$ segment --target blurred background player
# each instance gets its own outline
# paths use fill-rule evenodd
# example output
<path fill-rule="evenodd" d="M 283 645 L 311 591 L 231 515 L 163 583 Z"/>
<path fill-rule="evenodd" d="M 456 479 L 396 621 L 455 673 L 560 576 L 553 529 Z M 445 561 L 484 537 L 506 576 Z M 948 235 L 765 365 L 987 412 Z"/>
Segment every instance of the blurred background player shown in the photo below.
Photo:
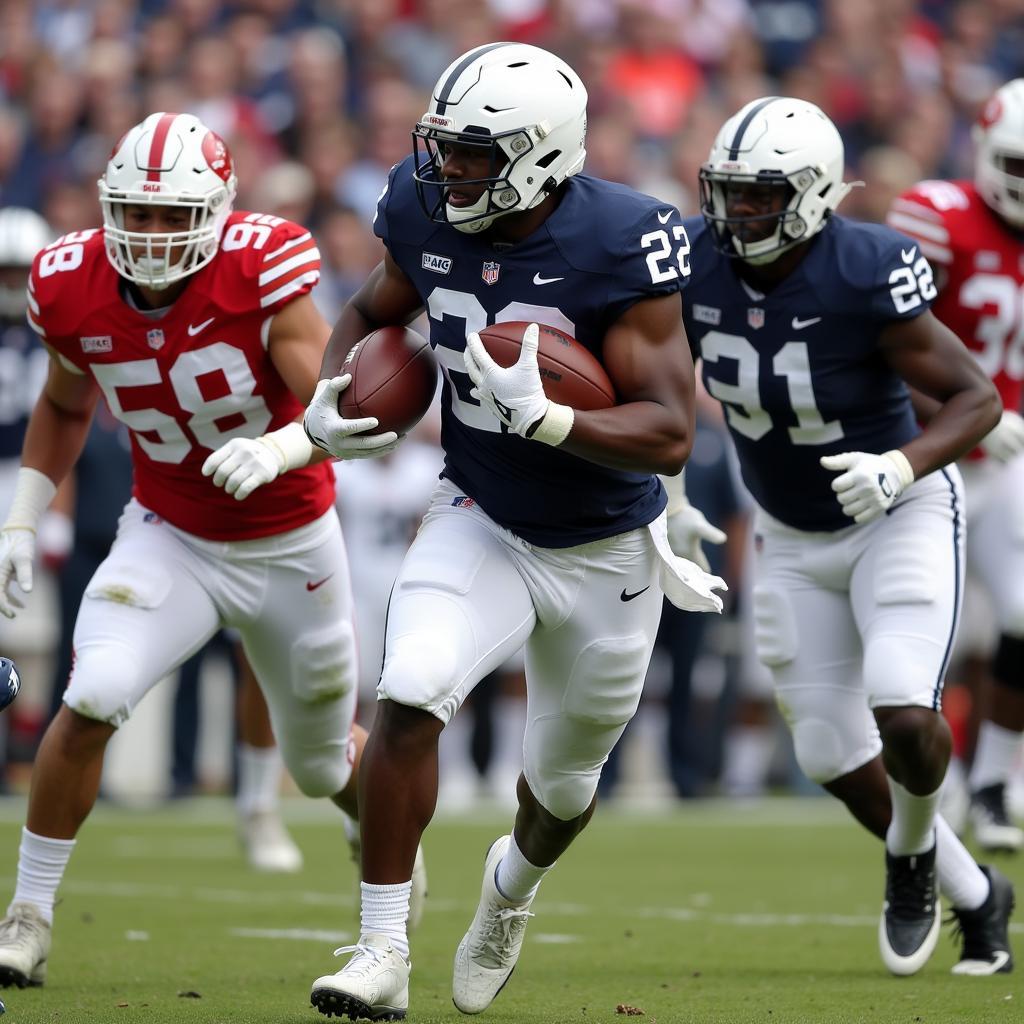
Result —
<path fill-rule="evenodd" d="M 1012 968 L 1007 929 L 1014 898 L 1011 883 L 993 868 L 979 869 L 936 810 L 950 752 L 949 728 L 939 711 L 945 670 L 956 627 L 962 589 L 962 496 L 957 469 L 945 466 L 984 436 L 998 419 L 996 391 L 954 336 L 927 310 L 935 292 L 927 260 L 892 229 L 858 223 L 833 213 L 852 186 L 844 184 L 844 146 L 836 128 L 818 107 L 804 100 L 774 96 L 752 100 L 724 123 L 700 172 L 703 216 L 688 222 L 693 272 L 685 290 L 684 319 L 709 393 L 723 403 L 745 482 L 757 505 L 754 610 L 758 656 L 772 671 L 777 701 L 793 733 L 796 756 L 805 774 L 844 801 L 856 819 L 885 841 L 886 887 L 878 940 L 884 964 L 895 974 L 913 974 L 925 964 L 937 942 L 941 919 L 936 870 L 965 937 L 957 974 L 987 974 Z M 907 383 L 934 398 L 941 408 L 921 432 L 916 424 Z"/>
<path fill-rule="evenodd" d="M 974 695 L 980 720 L 968 779 L 971 823 L 977 843 L 985 849 L 1017 851 L 1024 845 L 1024 831 L 1009 818 L 1006 799 L 1007 785 L 1020 761 L 1024 726 L 1024 420 L 1022 413 L 1024 370 L 1024 78 L 1004 84 L 985 105 L 974 128 L 975 180 L 923 181 L 894 201 L 887 222 L 914 240 L 935 269 L 935 283 L 939 293 L 932 310 L 962 340 L 997 387 L 1004 408 L 998 425 L 960 465 L 967 494 L 967 571 L 983 589 L 999 634 L 989 673 L 974 675 L 980 684 Z M 919 400 L 919 412 L 926 416 L 935 410 Z"/>
<path fill-rule="evenodd" d="M 47 353 L 26 321 L 28 276 L 35 254 L 53 240 L 53 233 L 43 218 L 31 210 L 12 206 L 0 209 L 0 519 L 6 517 L 14 492 L 20 460 L 20 454 L 29 415 L 46 378 Z M 40 678 L 48 665 L 48 655 L 59 635 L 52 575 L 44 570 L 37 593 L 21 599 L 25 607 L 16 626 L 0 618 L 0 649 L 18 661 L 26 680 Z M 58 501 L 41 519 L 39 531 L 39 556 L 48 569 L 58 565 L 70 548 L 72 525 L 65 503 Z M 6 788 L 6 765 L 9 753 L 19 760 L 31 757 L 33 744 L 29 741 L 28 750 L 8 750 L 14 712 L 0 721 L 0 787 Z M 45 701 L 36 693 L 16 710 L 27 713 L 30 727 L 44 721 Z"/>
<path fill-rule="evenodd" d="M 0 983 L 42 983 L 49 953 L 54 899 L 78 833 L 96 798 L 106 744 L 149 689 L 225 625 L 236 628 L 265 695 L 286 764 L 301 791 L 331 798 L 349 815 L 357 816 L 355 771 L 365 733 L 352 725 L 356 693 L 355 654 L 347 560 L 333 501 L 333 476 L 294 419 L 311 392 L 328 330 L 308 295 L 319 275 L 319 254 L 307 230 L 277 217 L 232 211 L 236 182 L 231 157 L 220 138 L 193 116 L 160 112 L 132 128 L 114 149 L 99 187 L 105 227 L 64 236 L 37 255 L 29 285 L 29 322 L 50 350 L 49 376 L 29 422 L 12 506 L 0 535 L 0 612 L 12 617 L 11 586 L 31 591 L 36 528 L 44 510 L 81 451 L 99 395 L 132 432 L 134 485 L 111 550 L 87 586 L 74 629 L 74 665 L 62 707 L 46 732 L 36 760 L 14 896 L 0 930 Z"/>

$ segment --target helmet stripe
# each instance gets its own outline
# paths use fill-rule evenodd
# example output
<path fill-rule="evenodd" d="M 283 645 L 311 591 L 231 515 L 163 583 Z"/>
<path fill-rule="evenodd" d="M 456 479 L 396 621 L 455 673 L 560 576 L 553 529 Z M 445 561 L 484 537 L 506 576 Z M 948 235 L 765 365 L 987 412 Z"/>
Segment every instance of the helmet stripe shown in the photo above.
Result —
<path fill-rule="evenodd" d="M 768 105 L 780 98 L 773 96 L 765 99 L 749 110 L 738 127 L 736 133 L 730 146 L 729 159 L 733 161 L 737 159 L 744 134 L 747 128 L 755 116 Z"/>
<path fill-rule="evenodd" d="M 160 181 L 161 168 L 166 139 L 172 124 L 178 115 L 174 113 L 163 113 L 156 126 L 150 148 L 147 165 L 147 181 Z"/>
<path fill-rule="evenodd" d="M 514 44 L 507 42 L 500 42 L 492 44 L 485 45 L 475 49 L 465 56 L 452 71 L 442 86 L 436 99 L 437 103 L 436 113 L 440 115 L 445 113 L 448 99 L 458 79 L 466 68 L 483 55 L 493 50 Z"/>

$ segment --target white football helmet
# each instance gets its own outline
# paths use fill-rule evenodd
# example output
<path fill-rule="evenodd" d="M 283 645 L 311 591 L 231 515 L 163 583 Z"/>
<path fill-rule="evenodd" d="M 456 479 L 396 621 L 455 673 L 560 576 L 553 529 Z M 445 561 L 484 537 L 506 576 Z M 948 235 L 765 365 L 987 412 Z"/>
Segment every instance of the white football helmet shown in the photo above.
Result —
<path fill-rule="evenodd" d="M 1024 228 L 1024 77 L 1007 82 L 989 99 L 972 131 L 975 148 L 975 183 L 979 193 L 987 204 L 1006 221 L 1017 228 Z"/>
<path fill-rule="evenodd" d="M 753 100 L 725 122 L 715 140 L 708 159 L 699 172 L 702 197 L 701 212 L 717 240 L 720 251 L 753 264 L 765 264 L 821 231 L 828 217 L 853 186 L 843 183 L 844 145 L 835 124 L 814 104 L 800 99 L 785 97 L 765 97 Z M 730 229 L 747 221 L 765 222 L 767 216 L 735 217 L 727 216 L 725 186 L 754 184 L 785 187 L 788 201 L 778 215 L 775 229 L 766 239 L 744 242 Z"/>
<path fill-rule="evenodd" d="M 587 91 L 577 73 L 561 59 L 538 47 L 508 41 L 479 46 L 455 60 L 442 74 L 434 88 L 429 108 L 413 130 L 415 176 L 419 200 L 429 218 L 472 234 L 487 229 L 498 216 L 535 207 L 569 177 L 581 171 L 585 158 Z M 437 146 L 451 142 L 488 148 L 492 173 L 486 178 L 460 181 L 450 187 L 485 185 L 486 189 L 474 204 L 459 209 L 447 203 L 448 191 L 440 172 L 443 161 Z"/>
<path fill-rule="evenodd" d="M 24 272 L 24 281 L 18 273 L 18 285 L 0 280 L 0 317 L 13 320 L 23 318 L 27 308 L 27 275 L 36 254 L 53 240 L 52 233 L 47 223 L 39 214 L 27 208 L 7 207 L 0 210 L 0 270 L 15 269 Z"/>
<path fill-rule="evenodd" d="M 103 177 L 98 181 L 108 259 L 120 275 L 138 284 L 160 290 L 198 271 L 214 258 L 236 193 L 236 180 L 230 155 L 222 139 L 191 114 L 154 113 L 127 132 L 113 151 Z M 124 207 L 139 204 L 187 207 L 192 215 L 189 230 L 170 233 L 129 232 L 124 225 Z"/>

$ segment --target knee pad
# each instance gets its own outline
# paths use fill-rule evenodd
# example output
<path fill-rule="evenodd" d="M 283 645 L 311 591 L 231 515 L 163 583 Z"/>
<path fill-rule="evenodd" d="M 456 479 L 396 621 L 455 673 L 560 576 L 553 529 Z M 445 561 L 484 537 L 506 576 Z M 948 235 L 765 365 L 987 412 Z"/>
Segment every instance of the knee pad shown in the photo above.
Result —
<path fill-rule="evenodd" d="M 811 685 L 786 688 L 777 692 L 776 697 L 779 708 L 791 731 L 796 759 L 801 769 L 810 780 L 822 784 L 835 780 L 868 762 L 882 750 L 877 727 L 860 691 L 849 689 L 825 688 Z"/>
<path fill-rule="evenodd" d="M 566 686 L 562 702 L 562 712 L 570 719 L 584 726 L 625 726 L 635 714 L 639 704 L 653 641 L 641 633 L 630 636 L 598 640 L 586 646 L 577 657 Z"/>
<path fill-rule="evenodd" d="M 451 699 L 458 684 L 458 660 L 452 647 L 422 632 L 396 638 L 387 654 L 378 686 L 378 696 L 402 705 L 425 710 L 448 722 L 459 705 Z"/>
<path fill-rule="evenodd" d="M 304 634 L 294 643 L 291 654 L 291 669 L 296 695 L 306 703 L 317 704 L 336 700 L 355 691 L 358 671 L 355 635 L 351 621 L 345 619 L 317 632 Z"/>
<path fill-rule="evenodd" d="M 993 663 L 993 676 L 1000 685 L 1019 693 L 1024 691 L 1024 637 L 1004 635 L 1001 638 Z"/>
<path fill-rule="evenodd" d="M 76 649 L 74 662 L 63 700 L 68 707 L 82 716 L 119 727 L 129 718 L 136 703 L 144 693 L 138 669 L 137 659 L 133 652 L 107 644 Z"/>
<path fill-rule="evenodd" d="M 315 757 L 303 757 L 301 752 L 295 753 L 282 748 L 282 755 L 289 772 L 299 790 L 306 796 L 312 798 L 332 797 L 343 789 L 348 783 L 352 773 L 352 754 L 349 741 L 340 741 L 344 749 L 334 755 L 327 753 L 320 754 Z"/>

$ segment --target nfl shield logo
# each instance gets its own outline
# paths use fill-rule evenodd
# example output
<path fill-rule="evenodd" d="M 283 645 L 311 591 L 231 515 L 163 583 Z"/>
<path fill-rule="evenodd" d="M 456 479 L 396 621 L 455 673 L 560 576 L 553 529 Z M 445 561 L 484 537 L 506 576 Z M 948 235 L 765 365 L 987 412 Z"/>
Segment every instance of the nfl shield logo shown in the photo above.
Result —
<path fill-rule="evenodd" d="M 493 285 L 498 281 L 500 270 L 500 265 L 498 262 L 484 261 L 482 267 L 482 277 L 485 283 L 489 285 Z"/>
<path fill-rule="evenodd" d="M 152 349 L 161 349 L 165 341 L 164 332 L 160 329 L 152 329 L 147 332 L 147 342 Z"/>
<path fill-rule="evenodd" d="M 754 307 L 748 308 L 747 317 L 748 325 L 753 329 L 759 329 L 763 327 L 765 322 L 765 311 L 760 308 Z"/>

